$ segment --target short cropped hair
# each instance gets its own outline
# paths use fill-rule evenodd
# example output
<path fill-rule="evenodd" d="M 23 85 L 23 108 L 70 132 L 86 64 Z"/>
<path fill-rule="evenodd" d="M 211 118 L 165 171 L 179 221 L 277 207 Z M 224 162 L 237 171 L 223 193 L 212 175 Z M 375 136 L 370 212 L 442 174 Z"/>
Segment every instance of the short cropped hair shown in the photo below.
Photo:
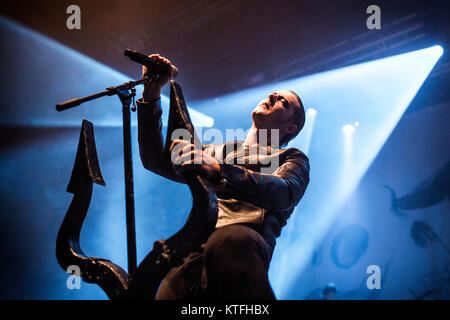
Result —
<path fill-rule="evenodd" d="M 302 129 L 305 123 L 305 112 L 303 104 L 300 98 L 295 92 L 291 91 L 288 92 L 290 92 L 294 94 L 294 95 L 297 99 L 299 103 L 300 108 L 295 108 L 293 116 L 293 123 L 296 125 L 297 129 L 296 131 L 290 134 L 286 134 L 280 141 L 280 146 L 286 146 L 288 143 L 290 141 L 296 137 Z"/>

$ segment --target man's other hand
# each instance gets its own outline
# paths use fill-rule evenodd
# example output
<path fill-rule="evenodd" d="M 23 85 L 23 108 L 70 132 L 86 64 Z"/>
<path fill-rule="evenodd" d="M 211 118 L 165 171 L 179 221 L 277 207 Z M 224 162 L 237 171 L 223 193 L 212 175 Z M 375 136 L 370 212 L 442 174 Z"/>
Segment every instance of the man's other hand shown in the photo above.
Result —
<path fill-rule="evenodd" d="M 204 177 L 212 181 L 216 181 L 219 180 L 221 173 L 221 169 L 217 160 L 204 152 L 200 149 L 196 148 L 195 145 L 185 140 L 176 139 L 171 143 L 170 149 L 174 171 L 181 172 L 191 170 Z"/>

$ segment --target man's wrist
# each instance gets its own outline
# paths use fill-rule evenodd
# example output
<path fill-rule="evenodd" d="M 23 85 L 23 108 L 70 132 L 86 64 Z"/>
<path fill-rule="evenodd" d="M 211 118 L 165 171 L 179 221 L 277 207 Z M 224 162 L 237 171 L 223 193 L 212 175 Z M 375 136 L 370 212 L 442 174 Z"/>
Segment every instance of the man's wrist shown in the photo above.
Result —
<path fill-rule="evenodd" d="M 149 90 L 145 88 L 144 89 L 142 97 L 143 102 L 155 102 L 159 100 L 161 95 L 161 94 L 160 90 Z"/>
<path fill-rule="evenodd" d="M 157 102 L 162 98 L 160 97 L 155 97 L 149 98 L 151 97 L 145 97 L 143 96 L 141 100 L 140 101 L 140 102 L 145 103 L 153 103 Z"/>

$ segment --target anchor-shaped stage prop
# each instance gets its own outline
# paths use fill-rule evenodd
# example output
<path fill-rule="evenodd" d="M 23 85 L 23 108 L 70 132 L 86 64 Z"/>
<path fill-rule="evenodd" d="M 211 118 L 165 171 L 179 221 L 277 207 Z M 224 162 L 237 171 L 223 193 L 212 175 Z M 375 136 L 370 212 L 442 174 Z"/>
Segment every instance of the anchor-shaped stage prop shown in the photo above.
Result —
<path fill-rule="evenodd" d="M 61 267 L 65 270 L 70 266 L 75 265 L 80 269 L 83 280 L 90 283 L 96 283 L 103 289 L 110 299 L 116 299 L 123 296 L 128 288 L 128 274 L 122 268 L 107 260 L 99 258 L 87 257 L 81 249 L 79 241 L 80 232 L 90 204 L 93 187 L 93 182 L 105 186 L 105 184 L 99 166 L 95 144 L 93 126 L 91 122 L 83 120 L 75 162 L 67 191 L 74 194 L 74 196 L 58 233 L 56 245 L 56 253 L 57 259 Z"/>
<path fill-rule="evenodd" d="M 127 214 L 127 230 L 129 274 L 117 265 L 108 260 L 94 257 L 87 257 L 81 249 L 79 241 L 80 232 L 89 207 L 94 182 L 105 186 L 101 173 L 96 151 L 93 125 L 88 120 L 83 120 L 76 159 L 67 191 L 75 194 L 58 233 L 56 248 L 56 254 L 58 262 L 65 271 L 69 266 L 74 265 L 80 268 L 81 276 L 84 281 L 98 284 L 105 292 L 110 299 L 153 299 L 162 280 L 172 267 L 179 266 L 190 252 L 201 246 L 214 229 L 217 219 L 217 198 L 213 187 L 203 178 L 191 172 L 183 173 L 184 178 L 191 191 L 193 201 L 193 205 L 186 222 L 182 229 L 166 240 L 160 240 L 156 241 L 152 250 L 143 261 L 139 267 L 145 270 L 136 277 L 132 259 L 136 259 L 135 251 L 136 245 L 134 233 L 134 199 L 129 195 L 133 190 L 132 168 L 131 163 L 125 165 L 125 181 L 128 200 L 126 204 Z M 145 83 L 148 79 L 143 79 L 135 82 L 128 82 L 121 86 L 110 88 L 103 92 L 79 99 L 74 99 L 57 106 L 58 111 L 73 107 L 83 102 L 107 95 L 118 94 L 122 102 L 124 114 L 124 162 L 131 161 L 130 124 L 130 99 L 135 94 L 134 85 Z M 169 148 L 171 134 L 177 129 L 186 129 L 189 133 L 191 140 L 197 147 L 201 148 L 187 109 L 181 87 L 175 82 L 171 80 L 170 109 L 165 151 L 166 157 L 170 162 Z M 132 92 L 127 94 L 128 89 Z"/>

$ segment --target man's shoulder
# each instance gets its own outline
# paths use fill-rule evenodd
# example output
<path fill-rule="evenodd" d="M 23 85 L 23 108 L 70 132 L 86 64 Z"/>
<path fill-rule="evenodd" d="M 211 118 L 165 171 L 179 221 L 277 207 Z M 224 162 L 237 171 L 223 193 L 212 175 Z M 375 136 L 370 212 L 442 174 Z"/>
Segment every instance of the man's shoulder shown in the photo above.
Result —
<path fill-rule="evenodd" d="M 284 153 L 282 159 L 283 157 L 282 163 L 285 164 L 289 163 L 290 165 L 287 166 L 294 166 L 300 168 L 305 172 L 309 172 L 310 168 L 310 165 L 308 156 L 302 151 L 296 148 L 285 148 L 287 149 L 283 149 Z"/>
<path fill-rule="evenodd" d="M 304 152 L 297 148 L 291 147 L 292 148 L 281 149 L 287 154 L 291 156 L 296 157 L 308 158 Z"/>
<path fill-rule="evenodd" d="M 291 147 L 289 148 L 278 148 L 278 152 L 283 155 L 283 158 L 290 159 L 296 159 L 294 158 L 309 160 L 306 154 L 298 148 Z"/>

